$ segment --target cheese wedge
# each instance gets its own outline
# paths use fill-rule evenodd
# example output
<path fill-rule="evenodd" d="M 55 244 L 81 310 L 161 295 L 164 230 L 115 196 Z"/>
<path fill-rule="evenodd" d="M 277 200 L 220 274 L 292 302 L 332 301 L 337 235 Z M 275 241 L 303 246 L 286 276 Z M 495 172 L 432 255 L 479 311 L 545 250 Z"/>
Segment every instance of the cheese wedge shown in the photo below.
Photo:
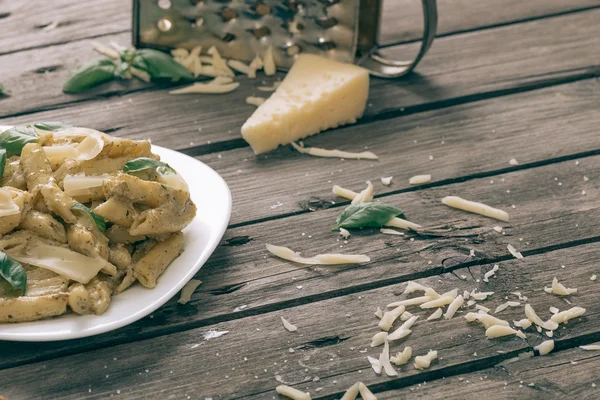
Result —
<path fill-rule="evenodd" d="M 256 154 L 263 153 L 330 128 L 354 122 L 363 114 L 367 100 L 369 88 L 369 72 L 358 66 L 342 63 L 311 54 L 300 54 L 285 78 L 274 93 L 254 113 L 242 127 L 242 136 L 250 145 Z"/>

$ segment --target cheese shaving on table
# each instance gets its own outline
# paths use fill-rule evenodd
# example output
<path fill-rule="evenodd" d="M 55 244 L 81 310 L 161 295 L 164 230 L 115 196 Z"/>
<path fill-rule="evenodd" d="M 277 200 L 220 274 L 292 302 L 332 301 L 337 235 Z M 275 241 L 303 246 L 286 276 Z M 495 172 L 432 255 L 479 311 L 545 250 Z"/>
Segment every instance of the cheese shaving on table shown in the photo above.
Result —
<path fill-rule="evenodd" d="M 540 356 L 541 356 L 545 355 L 551 352 L 554 348 L 554 340 L 547 340 L 534 347 L 534 349 L 539 351 Z"/>
<path fill-rule="evenodd" d="M 297 253 L 288 248 L 269 244 L 266 245 L 267 250 L 274 255 L 283 259 L 306 265 L 329 265 L 352 264 L 357 264 L 371 261 L 369 257 L 365 255 L 335 254 L 321 254 L 308 258 L 302 257 Z"/>
<path fill-rule="evenodd" d="M 585 313 L 586 309 L 581 307 L 574 307 L 572 308 L 555 314 L 549 319 L 557 324 L 564 323 L 571 319 L 581 316 Z"/>
<path fill-rule="evenodd" d="M 351 204 L 358 204 L 360 203 L 369 202 L 373 200 L 374 190 L 374 188 L 371 182 L 372 181 L 366 181 L 367 187 L 362 191 L 352 200 Z"/>
<path fill-rule="evenodd" d="M 525 339 L 525 335 L 520 331 L 514 329 L 509 326 L 499 325 L 493 325 L 486 329 L 486 334 L 485 332 L 487 338 L 497 338 L 512 335 L 516 335 L 521 338 Z"/>
<path fill-rule="evenodd" d="M 412 281 L 408 281 L 406 286 L 403 292 L 403 294 L 410 294 L 419 291 L 426 292 L 428 288 L 416 282 Z"/>
<path fill-rule="evenodd" d="M 380 228 L 380 232 L 384 234 L 404 236 L 404 234 L 403 232 L 399 232 L 395 230 L 386 228 Z"/>
<path fill-rule="evenodd" d="M 454 300 L 456 296 L 451 296 L 447 295 L 445 296 L 441 296 L 440 298 L 426 302 L 420 305 L 420 307 L 424 309 L 441 307 L 445 305 L 451 304 Z"/>
<path fill-rule="evenodd" d="M 102 55 L 103 55 L 112 60 L 120 60 L 120 56 L 118 52 L 115 50 L 105 45 L 95 41 L 93 41 L 92 44 L 92 48 L 97 52 Z"/>
<path fill-rule="evenodd" d="M 380 307 L 378 307 L 374 314 L 377 318 L 381 319 L 383 317 L 383 313 Z"/>
<path fill-rule="evenodd" d="M 450 304 L 444 316 L 445 319 L 451 319 L 459 308 L 463 306 L 464 302 L 464 298 L 462 295 L 458 295 Z"/>
<path fill-rule="evenodd" d="M 513 158 L 509 160 L 509 164 L 513 166 L 519 165 L 519 162 L 514 158 Z"/>
<path fill-rule="evenodd" d="M 499 270 L 499 266 L 497 264 L 493 266 L 492 270 L 489 271 L 484 274 L 484 276 L 483 281 L 487 283 L 488 281 L 489 283 L 489 278 L 495 275 L 495 273 Z"/>
<path fill-rule="evenodd" d="M 526 317 L 532 322 L 539 327 L 549 330 L 554 330 L 558 328 L 558 323 L 554 321 L 550 320 L 544 322 L 537 314 L 533 308 L 530 304 L 526 304 L 524 310 Z M 553 317 L 556 317 L 556 313 Z"/>
<path fill-rule="evenodd" d="M 491 207 L 485 204 L 477 202 L 466 200 L 456 196 L 447 196 L 442 199 L 442 203 L 454 208 L 461 209 L 461 210 L 481 215 L 491 218 L 507 222 L 509 219 L 509 215 L 505 211 Z"/>
<path fill-rule="evenodd" d="M 471 297 L 475 300 L 479 301 L 487 299 L 487 297 L 492 295 L 495 293 L 493 292 L 481 292 L 475 293 L 475 288 L 471 293 Z"/>
<path fill-rule="evenodd" d="M 426 303 L 439 298 L 440 296 L 432 290 L 432 291 L 437 296 L 434 296 L 427 294 L 424 296 L 417 297 L 396 302 L 391 303 L 385 306 L 388 308 L 402 306 L 419 305 L 425 303 Z"/>
<path fill-rule="evenodd" d="M 485 329 L 487 329 L 492 326 L 498 325 L 503 326 L 509 326 L 508 321 L 502 320 L 485 313 L 481 312 L 475 313 L 471 312 L 465 315 L 465 319 L 469 322 L 474 322 L 475 320 L 479 321 L 483 325 Z"/>
<path fill-rule="evenodd" d="M 382 345 L 386 341 L 388 334 L 387 332 L 379 332 L 373 336 L 370 346 L 371 347 L 376 347 Z"/>
<path fill-rule="evenodd" d="M 518 321 L 513 321 L 513 324 L 518 327 L 524 329 L 525 329 L 529 328 L 532 324 L 532 323 L 529 319 L 525 318 Z"/>
<path fill-rule="evenodd" d="M 427 318 L 428 321 L 435 320 L 441 318 L 443 314 L 443 312 L 442 308 L 439 308 Z"/>
<path fill-rule="evenodd" d="M 192 279 L 182 288 L 180 296 L 178 303 L 183 304 L 185 304 L 189 302 L 191 298 L 191 296 L 198 286 L 202 283 L 200 280 Z"/>
<path fill-rule="evenodd" d="M 195 83 L 190 86 L 170 91 L 169 90 L 169 94 L 175 95 L 186 94 L 193 94 L 197 93 L 202 94 L 222 94 L 231 92 L 239 87 L 240 83 L 238 82 L 234 82 L 227 84 L 220 84 L 214 81 L 207 83 Z"/>
<path fill-rule="evenodd" d="M 544 286 L 544 290 L 546 293 L 553 294 L 551 293 L 562 296 L 566 296 L 574 293 L 578 293 L 576 288 L 566 288 L 563 284 L 559 283 L 556 277 L 553 278 L 553 279 L 551 288 L 545 287 Z"/>
<path fill-rule="evenodd" d="M 293 400 L 311 400 L 311 397 L 309 393 L 303 392 L 299 390 L 289 386 L 285 385 L 280 385 L 276 387 L 277 394 L 278 393 L 287 397 L 288 397 Z"/>
<path fill-rule="evenodd" d="M 497 307 L 494 312 L 495 314 L 500 312 L 508 308 L 509 307 L 515 307 L 520 305 L 521 304 L 520 302 L 512 301 L 508 301 L 498 306 Z"/>
<path fill-rule="evenodd" d="M 343 228 L 339 228 L 340 232 L 340 235 L 345 239 L 347 239 L 351 234 L 347 229 Z"/>
<path fill-rule="evenodd" d="M 298 328 L 283 317 L 281 317 L 281 320 L 283 324 L 285 329 L 290 332 L 294 332 L 297 331 Z"/>
<path fill-rule="evenodd" d="M 227 63 L 230 68 L 236 71 L 244 74 L 248 76 L 249 78 L 253 71 L 253 70 L 250 66 L 238 60 L 228 60 Z"/>
<path fill-rule="evenodd" d="M 375 374 L 380 375 L 382 371 L 382 366 L 379 360 L 379 359 L 374 358 L 369 356 L 367 356 L 368 361 L 370 362 L 371 366 L 375 373 Z"/>
<path fill-rule="evenodd" d="M 235 76 L 234 72 L 231 70 L 225 61 L 221 56 L 216 48 L 217 47 L 212 46 L 207 53 L 212 56 L 212 60 L 214 69 L 223 76 L 227 76 L 231 77 Z"/>
<path fill-rule="evenodd" d="M 383 185 L 388 186 L 390 185 L 393 178 L 393 176 L 388 176 L 390 177 L 382 177 L 380 178 Z"/>
<path fill-rule="evenodd" d="M 394 322 L 405 310 L 405 306 L 401 305 L 390 311 L 385 312 L 378 325 L 380 329 L 388 332 Z"/>
<path fill-rule="evenodd" d="M 246 98 L 246 102 L 247 104 L 257 106 L 257 107 L 263 104 L 266 100 L 266 98 L 260 97 L 250 96 Z"/>
<path fill-rule="evenodd" d="M 399 366 L 406 364 L 410 359 L 412 356 L 412 349 L 410 346 L 406 346 L 402 352 L 398 352 L 395 356 L 390 357 L 390 361 L 396 365 Z"/>
<path fill-rule="evenodd" d="M 279 87 L 280 83 L 281 82 L 274 82 L 272 86 L 260 86 L 256 88 L 260 91 L 267 92 L 273 92 Z"/>
<path fill-rule="evenodd" d="M 257 78 L 256 77 L 256 71 L 257 71 L 263 68 L 264 66 L 263 62 L 259 55 L 257 54 L 254 59 L 250 62 L 249 66 L 251 71 L 249 75 L 247 76 L 251 79 Z"/>
<path fill-rule="evenodd" d="M 183 58 L 188 56 L 189 54 L 188 50 L 184 48 L 175 48 L 177 49 L 172 49 L 171 52 L 172 57 L 177 58 Z"/>
<path fill-rule="evenodd" d="M 597 275 L 593 274 L 590 278 L 591 281 L 596 281 L 597 279 Z"/>
<path fill-rule="evenodd" d="M 508 250 L 512 256 L 518 259 L 522 259 L 523 257 L 523 255 L 519 252 L 517 251 L 513 245 L 509 244 L 508 243 L 507 248 Z"/>
<path fill-rule="evenodd" d="M 413 314 L 408 311 L 406 311 L 400 316 L 400 320 L 402 321 L 406 321 L 412 317 L 413 317 Z"/>
<path fill-rule="evenodd" d="M 437 358 L 438 358 L 438 352 L 433 350 L 430 350 L 427 354 L 423 356 L 419 356 L 415 357 L 415 361 L 414 366 L 417 369 L 426 369 L 430 367 L 431 362 Z"/>
<path fill-rule="evenodd" d="M 559 312 L 560 310 L 558 308 L 554 307 L 549 307 L 549 311 L 553 314 L 555 314 Z"/>
<path fill-rule="evenodd" d="M 352 200 L 359 194 L 351 190 L 343 188 L 337 185 L 333 185 L 332 192 L 336 195 L 347 199 Z"/>
<path fill-rule="evenodd" d="M 402 325 L 391 334 L 388 336 L 387 340 L 390 341 L 398 340 L 407 336 L 411 333 L 410 329 L 419 317 L 417 316 L 413 316 L 406 321 Z"/>
<path fill-rule="evenodd" d="M 581 349 L 589 351 L 600 350 L 600 344 L 593 344 L 591 345 L 587 345 L 579 346 Z"/>
<path fill-rule="evenodd" d="M 341 400 L 355 400 L 358 395 L 359 391 L 359 382 L 357 382 L 348 389 L 347 390 Z"/>
<path fill-rule="evenodd" d="M 276 72 L 276 67 L 273 54 L 273 48 L 270 44 L 265 53 L 263 63 L 264 63 L 263 67 L 264 71 L 267 76 L 271 76 L 275 74 Z"/>
<path fill-rule="evenodd" d="M 379 361 L 383 368 L 387 376 L 397 376 L 398 372 L 393 367 L 390 362 L 389 351 L 389 343 L 386 339 L 384 346 L 384 347 L 379 357 Z"/>
<path fill-rule="evenodd" d="M 414 185 L 422 184 L 427 183 L 431 181 L 431 175 L 427 174 L 428 175 L 420 175 L 414 176 L 409 179 L 409 184 Z"/>
<path fill-rule="evenodd" d="M 371 152 L 365 151 L 367 152 L 354 153 L 356 152 L 349 152 L 333 149 L 335 150 L 330 150 L 321 148 L 311 147 L 303 147 L 293 142 L 291 144 L 297 151 L 301 153 L 319 157 L 354 159 L 377 160 L 378 156 Z"/>
<path fill-rule="evenodd" d="M 376 396 L 372 393 L 364 383 L 360 382 L 359 383 L 359 391 L 363 400 L 377 400 Z"/>

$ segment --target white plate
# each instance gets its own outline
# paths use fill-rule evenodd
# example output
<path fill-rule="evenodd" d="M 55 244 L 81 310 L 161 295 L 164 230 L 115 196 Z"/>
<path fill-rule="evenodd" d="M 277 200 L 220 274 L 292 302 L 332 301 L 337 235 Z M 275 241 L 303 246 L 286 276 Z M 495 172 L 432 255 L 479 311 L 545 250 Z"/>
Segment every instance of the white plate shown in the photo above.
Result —
<path fill-rule="evenodd" d="M 103 315 L 86 315 L 68 314 L 41 321 L 12 324 L 0 323 L 0 340 L 21 341 L 50 341 L 80 338 L 104 333 L 124 326 L 134 322 L 153 312 L 178 293 L 181 289 L 198 271 L 215 249 L 223 235 L 229 222 L 231 211 L 231 196 L 228 186 L 216 172 L 202 162 L 178 152 L 157 146 L 153 146 L 153 151 L 180 173 L 189 185 L 191 197 L 198 209 L 196 217 L 184 230 L 185 244 L 185 251 L 170 265 L 159 279 L 156 288 L 147 289 L 137 284 L 120 294 L 113 297 L 110 306 Z"/>

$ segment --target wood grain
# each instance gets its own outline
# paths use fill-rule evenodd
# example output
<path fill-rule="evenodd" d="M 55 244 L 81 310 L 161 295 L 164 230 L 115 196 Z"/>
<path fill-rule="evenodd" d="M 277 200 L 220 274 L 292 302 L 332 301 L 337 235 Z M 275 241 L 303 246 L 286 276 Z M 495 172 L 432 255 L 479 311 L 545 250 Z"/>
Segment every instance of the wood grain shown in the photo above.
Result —
<path fill-rule="evenodd" d="M 0 54 L 4 54 L 79 40 L 87 38 L 127 31 L 131 29 L 131 2 L 119 0 L 100 1 L 88 0 L 73 1 L 69 0 L 56 0 L 52 1 L 38 0 L 19 1 L 1 0 L 0 5 L 0 25 L 2 32 L 0 39 Z M 52 23 L 57 23 L 55 28 L 48 27 Z"/>
<path fill-rule="evenodd" d="M 366 356 L 379 354 L 381 348 L 369 349 L 370 337 L 379 331 L 373 312 L 375 308 L 405 297 L 400 294 L 405 285 L 400 284 L 377 289 L 222 324 L 39 363 L 0 372 L 0 384 L 9 398 L 73 398 L 81 394 L 94 398 L 105 398 L 118 391 L 129 398 L 210 397 L 221 400 L 237 398 L 270 399 L 279 380 L 311 392 L 319 399 L 339 398 L 344 390 L 359 379 L 376 391 L 413 385 L 437 377 L 453 375 L 469 370 L 487 368 L 527 350 L 548 338 L 531 328 L 527 330 L 527 342 L 515 337 L 494 340 L 486 339 L 481 325 L 467 323 L 462 317 L 468 308 L 451 320 L 424 321 L 431 311 L 420 311 L 417 306 L 409 309 L 421 318 L 413 327 L 413 334 L 403 341 L 392 345 L 392 352 L 400 351 L 406 344 L 412 346 L 415 356 L 436 348 L 441 356 L 428 371 L 419 372 L 410 365 L 399 367 L 400 374 L 397 378 L 377 377 L 369 367 Z M 562 326 L 555 333 L 556 351 L 598 340 L 598 318 L 600 307 L 597 302 L 597 283 L 590 281 L 589 276 L 598 269 L 593 256 L 597 249 L 596 244 L 529 257 L 524 261 L 512 260 L 500 263 L 498 277 L 488 284 L 475 282 L 492 265 L 470 270 L 474 277 L 463 280 L 449 274 L 418 280 L 422 285 L 434 287 L 439 293 L 456 287 L 461 291 L 474 289 L 495 291 L 490 299 L 480 303 L 492 308 L 504 302 L 510 291 L 519 290 L 544 320 L 550 317 L 549 305 L 563 310 L 570 306 L 562 299 L 544 292 L 541 288 L 557 276 L 569 286 L 579 288 L 578 294 L 569 296 L 572 304 L 587 308 L 585 315 Z M 496 316 L 509 321 L 525 317 L 520 305 L 504 311 Z M 282 315 L 298 326 L 297 333 L 285 332 L 280 319 Z M 224 330 L 230 332 L 220 338 L 205 340 L 203 335 L 209 330 Z M 568 271 L 560 267 L 559 262 L 568 263 Z M 65 385 L 63 377 L 69 375 L 69 385 Z"/>
<path fill-rule="evenodd" d="M 378 400 L 389 400 L 402 398 L 440 400 L 474 400 L 484 398 L 493 400 L 510 398 L 529 399 L 539 398 L 540 394 L 546 399 L 559 399 L 571 396 L 583 399 L 592 399 L 597 398 L 600 385 L 600 351 L 591 352 L 576 348 L 551 353 L 544 357 L 537 357 L 513 363 L 501 363 L 494 367 L 445 379 L 439 379 L 417 384 L 407 388 L 377 393 Z"/>
<path fill-rule="evenodd" d="M 384 236 L 374 229 L 355 231 L 347 243 L 338 240 L 338 234 L 329 230 L 341 209 L 333 209 L 229 230 L 217 251 L 197 276 L 203 282 L 187 305 L 181 306 L 173 299 L 148 318 L 111 333 L 92 338 L 32 346 L 28 344 L 12 344 L 0 347 L 0 368 L 53 357 L 58 354 L 76 352 L 155 336 L 236 319 L 346 295 L 401 282 L 418 277 L 435 275 L 468 265 L 510 259 L 506 246 L 509 242 L 526 255 L 546 252 L 554 248 L 571 247 L 584 243 L 598 241 L 600 211 L 595 200 L 600 192 L 600 181 L 594 179 L 584 182 L 582 176 L 591 176 L 600 166 L 600 156 L 581 160 L 579 167 L 572 161 L 528 170 L 518 171 L 496 177 L 493 186 L 487 178 L 414 192 L 385 197 L 381 200 L 404 209 L 410 219 L 430 228 L 430 235 Z M 269 256 L 265 249 L 265 243 L 287 246 L 306 255 L 330 252 L 340 252 L 348 254 L 368 254 L 373 260 L 365 266 L 328 268 L 306 268 Z M 447 194 L 456 194 L 509 210 L 512 219 L 510 224 L 505 224 L 505 236 L 492 229 L 499 222 L 448 208 L 438 200 Z M 576 263 L 565 260 L 560 263 L 571 266 Z M 553 177 L 561 177 L 560 187 Z M 475 257 L 469 257 L 471 249 L 475 251 Z M 586 197 L 580 194 L 585 187 Z"/>
<path fill-rule="evenodd" d="M 438 40 L 416 74 L 401 80 L 372 79 L 369 104 L 361 123 L 455 104 L 596 75 L 600 69 L 597 56 L 600 52 L 600 45 L 595 39 L 600 33 L 600 27 L 594 22 L 600 15 L 598 10 L 447 37 Z M 140 90 L 139 84 L 128 82 L 132 88 L 115 83 L 85 95 L 73 96 L 63 95 L 60 91 L 69 71 L 80 63 L 63 56 L 76 48 L 91 56 L 88 42 L 77 43 L 43 49 L 37 53 L 1 56 L 0 66 L 8 65 L 5 84 L 13 90 L 13 96 L 1 100 L 0 116 L 19 115 L 1 119 L 0 123 L 8 124 L 38 120 L 62 120 L 110 131 L 116 130 L 119 135 L 138 138 L 150 138 L 155 142 L 178 150 L 193 148 L 192 153 L 200 154 L 215 148 L 216 143 L 227 142 L 221 146 L 243 146 L 239 133 L 240 127 L 255 109 L 243 100 L 250 95 L 266 96 L 255 88 L 262 85 L 264 78 L 251 81 L 240 77 L 241 87 L 227 95 L 169 96 L 165 88 L 126 94 L 128 90 Z M 57 69 L 45 75 L 30 72 L 50 65 L 60 65 Z M 410 50 L 414 44 L 388 50 L 394 55 Z M 21 77 L 23 59 L 27 60 L 27 80 Z M 45 107 L 50 111 L 34 112 Z M 125 35 L 113 37 L 123 41 Z M 155 115 L 161 115 L 160 122 L 156 121 Z M 83 101 L 91 96 L 94 101 Z"/>

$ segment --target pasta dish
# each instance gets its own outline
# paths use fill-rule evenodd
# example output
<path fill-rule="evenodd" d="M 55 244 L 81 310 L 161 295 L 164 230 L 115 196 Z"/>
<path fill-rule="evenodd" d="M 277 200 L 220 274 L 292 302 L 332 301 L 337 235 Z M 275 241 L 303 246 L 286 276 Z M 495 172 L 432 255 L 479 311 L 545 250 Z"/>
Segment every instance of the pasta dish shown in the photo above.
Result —
<path fill-rule="evenodd" d="M 150 142 L 116 138 L 92 129 L 71 127 L 60 123 L 50 122 L 14 127 L 0 134 L 0 323 L 32 321 L 60 315 L 70 311 L 79 314 L 103 314 L 109 306 L 112 296 L 121 293 L 137 281 L 146 288 L 154 288 L 160 276 L 174 259 L 183 251 L 183 230 L 196 215 L 196 208 L 190 197 L 187 185 L 178 173 L 152 153 Z"/>

